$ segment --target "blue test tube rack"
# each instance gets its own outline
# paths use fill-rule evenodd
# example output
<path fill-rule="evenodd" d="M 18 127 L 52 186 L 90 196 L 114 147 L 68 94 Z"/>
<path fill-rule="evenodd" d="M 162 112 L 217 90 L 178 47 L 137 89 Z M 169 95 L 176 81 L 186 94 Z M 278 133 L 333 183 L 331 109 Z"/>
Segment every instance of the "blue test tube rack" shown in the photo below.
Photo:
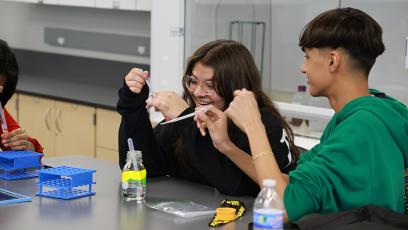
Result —
<path fill-rule="evenodd" d="M 38 170 L 41 166 L 40 158 L 44 155 L 36 152 L 28 151 L 4 151 L 0 153 L 0 178 L 7 180 L 15 180 L 20 179 L 33 178 L 38 176 Z"/>
<path fill-rule="evenodd" d="M 93 173 L 97 172 L 94 170 L 84 169 L 65 166 L 55 167 L 56 168 L 41 169 L 39 173 L 39 181 L 36 185 L 38 186 L 38 191 L 35 195 L 48 197 L 68 200 L 86 196 L 90 196 L 96 194 L 92 190 L 92 185 L 96 184 L 93 180 Z M 87 189 L 82 189 L 83 187 L 87 187 Z"/>

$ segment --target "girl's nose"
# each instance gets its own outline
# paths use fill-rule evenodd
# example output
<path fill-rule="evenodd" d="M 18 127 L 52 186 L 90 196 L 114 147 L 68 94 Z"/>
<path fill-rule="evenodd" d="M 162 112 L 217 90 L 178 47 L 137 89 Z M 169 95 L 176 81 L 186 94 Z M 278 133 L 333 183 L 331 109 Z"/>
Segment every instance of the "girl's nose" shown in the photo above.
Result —
<path fill-rule="evenodd" d="M 203 97 L 207 95 L 207 93 L 203 88 L 201 85 L 203 84 L 199 84 L 195 90 L 194 92 L 194 96 L 197 97 Z"/>

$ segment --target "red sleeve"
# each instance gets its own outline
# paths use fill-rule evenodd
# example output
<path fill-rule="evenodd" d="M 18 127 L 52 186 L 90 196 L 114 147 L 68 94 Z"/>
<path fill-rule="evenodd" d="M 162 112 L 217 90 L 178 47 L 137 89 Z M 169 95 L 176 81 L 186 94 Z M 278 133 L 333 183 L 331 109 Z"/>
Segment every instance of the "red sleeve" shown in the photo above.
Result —
<path fill-rule="evenodd" d="M 8 129 L 9 133 L 10 132 L 16 129 L 20 128 L 20 126 L 19 125 L 9 113 L 5 107 L 4 110 L 4 111 Z M 35 149 L 35 151 L 41 153 L 43 152 L 43 148 L 39 142 L 35 139 L 30 137 L 27 139 L 34 145 Z M 0 143 L 0 148 L 4 150 L 10 150 L 10 148 L 8 148 L 4 147 L 2 143 Z M 3 134 L 3 132 L 4 131 L 0 130 L 0 133 Z"/>
<path fill-rule="evenodd" d="M 4 110 L 4 111 L 7 124 L 8 130 L 10 132 L 16 129 L 20 128 L 20 126 L 19 125 L 9 113 L 5 107 Z M 3 133 L 2 131 L 1 129 L 1 133 Z"/>

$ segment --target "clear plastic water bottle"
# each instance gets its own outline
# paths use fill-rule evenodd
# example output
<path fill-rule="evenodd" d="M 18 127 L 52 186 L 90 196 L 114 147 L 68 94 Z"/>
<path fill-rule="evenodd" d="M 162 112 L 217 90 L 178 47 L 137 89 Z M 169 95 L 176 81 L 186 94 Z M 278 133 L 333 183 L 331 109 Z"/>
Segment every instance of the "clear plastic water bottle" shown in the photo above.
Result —
<path fill-rule="evenodd" d="M 263 182 L 263 187 L 256 199 L 254 204 L 253 217 L 253 228 L 257 230 L 283 229 L 283 204 L 281 200 L 275 190 L 276 182 L 275 180 L 265 179 Z"/>
<path fill-rule="evenodd" d="M 142 163 L 142 155 L 141 151 L 136 151 L 132 150 L 127 152 L 127 158 L 126 163 L 122 171 L 122 197 L 129 201 L 134 200 L 139 201 L 143 201 L 145 197 L 146 191 L 146 172 L 145 168 Z"/>
<path fill-rule="evenodd" d="M 308 95 L 306 91 L 306 86 L 304 85 L 299 85 L 297 91 L 293 96 L 292 101 L 293 104 L 307 105 L 308 103 Z"/>
<path fill-rule="evenodd" d="M 306 86 L 304 85 L 299 85 L 298 88 L 297 92 L 293 95 L 292 102 L 294 104 L 304 105 L 308 105 L 309 97 L 308 93 L 306 91 Z M 292 127 L 294 130 L 295 134 L 305 135 L 307 132 L 308 124 L 308 120 L 298 117 L 292 117 L 291 121 Z"/>

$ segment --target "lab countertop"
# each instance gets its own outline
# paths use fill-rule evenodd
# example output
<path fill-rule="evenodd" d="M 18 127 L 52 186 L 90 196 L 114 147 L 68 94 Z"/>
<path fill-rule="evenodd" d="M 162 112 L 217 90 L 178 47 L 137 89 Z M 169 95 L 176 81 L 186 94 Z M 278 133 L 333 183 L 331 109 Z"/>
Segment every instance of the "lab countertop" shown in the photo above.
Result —
<path fill-rule="evenodd" d="M 0 180 L 0 187 L 18 193 L 32 197 L 32 201 L 28 202 L 4 206 L 0 206 L 0 221 L 2 230 L 29 229 L 56 230 L 95 230 L 107 229 L 111 230 L 124 229 L 148 230 L 152 229 L 181 230 L 193 229 L 198 230 L 211 229 L 208 225 L 213 215 L 188 218 L 176 216 L 155 210 L 136 202 L 127 202 L 122 199 L 120 194 L 121 188 L 121 172 L 117 164 L 92 158 L 76 156 L 65 157 L 46 158 L 42 160 L 44 164 L 54 166 L 68 166 L 91 169 L 95 169 L 94 180 L 96 184 L 92 186 L 97 195 L 70 200 L 63 200 L 36 196 L 37 188 L 35 184 L 39 179 L 31 179 L 11 181 Z M 252 208 L 254 197 L 233 197 L 222 194 L 213 188 L 206 186 L 170 177 L 163 177 L 159 178 L 148 178 L 147 185 L 146 202 L 188 200 L 216 209 L 224 198 L 238 199 L 244 202 L 248 212 L 240 219 L 222 227 L 222 229 L 241 230 L 248 229 L 248 223 L 252 221 Z"/>

